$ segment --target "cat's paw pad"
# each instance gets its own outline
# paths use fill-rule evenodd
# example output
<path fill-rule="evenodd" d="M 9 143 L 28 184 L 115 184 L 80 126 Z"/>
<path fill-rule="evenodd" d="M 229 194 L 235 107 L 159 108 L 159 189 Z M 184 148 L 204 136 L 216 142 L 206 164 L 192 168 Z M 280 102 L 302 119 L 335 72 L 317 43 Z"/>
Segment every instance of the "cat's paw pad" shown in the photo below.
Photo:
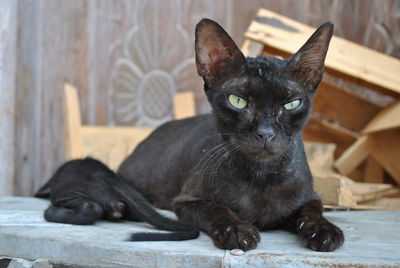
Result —
<path fill-rule="evenodd" d="M 256 248 L 257 245 L 260 240 L 259 232 L 255 227 L 249 224 L 240 224 L 238 225 L 221 225 L 217 226 L 212 230 L 211 235 L 214 243 L 218 248 L 225 249 L 233 249 L 238 248 L 245 251 Z"/>
<path fill-rule="evenodd" d="M 300 236 L 305 239 L 308 248 L 312 249 L 312 250 L 325 252 L 332 251 L 340 247 L 344 242 L 344 236 L 342 231 L 337 227 L 322 217 L 311 218 L 309 217 L 301 217 L 297 222 L 297 230 Z"/>

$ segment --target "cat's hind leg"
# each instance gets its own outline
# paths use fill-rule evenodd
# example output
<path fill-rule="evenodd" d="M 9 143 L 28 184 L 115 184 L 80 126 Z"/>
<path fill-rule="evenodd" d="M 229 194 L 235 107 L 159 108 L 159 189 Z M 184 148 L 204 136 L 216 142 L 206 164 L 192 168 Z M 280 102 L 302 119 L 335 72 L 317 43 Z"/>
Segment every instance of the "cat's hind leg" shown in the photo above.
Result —
<path fill-rule="evenodd" d="M 82 225 L 89 225 L 94 224 L 96 220 L 102 217 L 103 211 L 102 207 L 96 203 L 91 201 L 85 201 L 78 206 L 73 208 L 61 207 L 57 207 L 52 204 L 46 209 L 44 213 L 44 217 L 47 221 L 52 222 L 73 224 Z"/>

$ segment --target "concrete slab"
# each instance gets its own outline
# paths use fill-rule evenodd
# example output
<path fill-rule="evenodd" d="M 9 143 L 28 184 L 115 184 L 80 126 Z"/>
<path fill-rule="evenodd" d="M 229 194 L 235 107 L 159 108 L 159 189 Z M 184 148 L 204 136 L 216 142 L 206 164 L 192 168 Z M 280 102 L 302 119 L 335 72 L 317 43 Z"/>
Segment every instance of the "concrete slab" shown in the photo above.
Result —
<path fill-rule="evenodd" d="M 49 204 L 47 200 L 18 197 L 0 197 L 0 263 L 0 267 L 66 267 L 61 265 L 68 265 L 76 267 L 215 267 L 301 267 L 362 266 L 385 266 L 400 267 L 400 232 L 398 231 L 400 219 L 400 211 L 373 211 L 327 212 L 326 216 L 345 231 L 346 241 L 343 247 L 332 253 L 319 253 L 306 249 L 300 240 L 294 235 L 281 231 L 263 232 L 261 242 L 257 249 L 247 252 L 241 256 L 232 255 L 229 251 L 220 250 L 214 247 L 210 238 L 205 233 L 195 240 L 176 242 L 127 242 L 130 233 L 145 230 L 153 230 L 149 224 L 128 222 L 116 223 L 102 221 L 92 226 L 80 226 L 64 224 L 48 223 L 43 218 L 43 211 Z"/>

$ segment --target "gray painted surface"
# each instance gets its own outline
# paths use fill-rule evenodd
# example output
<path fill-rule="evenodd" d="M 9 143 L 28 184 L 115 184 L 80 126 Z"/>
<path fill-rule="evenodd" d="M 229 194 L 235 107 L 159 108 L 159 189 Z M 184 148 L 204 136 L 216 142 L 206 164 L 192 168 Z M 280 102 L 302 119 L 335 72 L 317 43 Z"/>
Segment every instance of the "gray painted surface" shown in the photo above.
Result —
<path fill-rule="evenodd" d="M 148 224 L 127 222 L 121 223 L 100 222 L 93 226 L 77 226 L 65 224 L 47 223 L 42 216 L 43 210 L 47 207 L 48 201 L 34 198 L 2 197 L 0 201 L 0 256 L 7 256 L 14 259 L 10 263 L 20 264 L 14 258 L 20 258 L 28 261 L 28 267 L 51 267 L 48 263 L 53 264 L 68 264 L 77 267 L 233 267 L 331 267 L 335 265 L 352 266 L 387 266 L 400 267 L 400 234 L 399 230 L 400 211 L 369 211 L 327 212 L 326 216 L 345 231 L 346 241 L 343 247 L 332 253 L 319 253 L 306 249 L 296 236 L 282 231 L 263 232 L 261 242 L 257 249 L 249 251 L 241 256 L 232 255 L 229 251 L 220 250 L 214 247 L 209 237 L 203 234 L 196 240 L 177 242 L 125 242 L 131 232 L 143 230 L 152 230 Z"/>

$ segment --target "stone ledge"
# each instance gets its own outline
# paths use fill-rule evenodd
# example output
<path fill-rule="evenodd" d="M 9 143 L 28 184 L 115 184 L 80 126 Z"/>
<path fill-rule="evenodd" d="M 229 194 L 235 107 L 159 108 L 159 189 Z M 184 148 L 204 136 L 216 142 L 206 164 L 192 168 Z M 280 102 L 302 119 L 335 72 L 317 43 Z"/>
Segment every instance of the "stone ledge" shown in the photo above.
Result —
<path fill-rule="evenodd" d="M 0 260 L 0 268 L 10 259 L 9 267 L 33 267 L 37 268 L 52 267 L 203 267 L 263 267 L 268 266 L 305 267 L 310 266 L 325 267 L 334 265 L 391 266 L 400 266 L 400 233 L 397 226 L 400 221 L 400 211 L 369 211 L 327 212 L 326 216 L 345 231 L 346 241 L 343 247 L 332 253 L 319 253 L 306 249 L 296 236 L 282 231 L 264 232 L 259 246 L 241 256 L 235 256 L 226 251 L 215 248 L 209 237 L 202 233 L 198 239 L 178 242 L 129 242 L 125 241 L 133 231 L 153 230 L 149 224 L 128 222 L 116 223 L 102 221 L 93 226 L 80 226 L 45 222 L 42 211 L 48 206 L 48 201 L 35 198 L 11 197 L 1 197 L 0 202 Z M 17 266 L 24 262 L 24 266 Z"/>

